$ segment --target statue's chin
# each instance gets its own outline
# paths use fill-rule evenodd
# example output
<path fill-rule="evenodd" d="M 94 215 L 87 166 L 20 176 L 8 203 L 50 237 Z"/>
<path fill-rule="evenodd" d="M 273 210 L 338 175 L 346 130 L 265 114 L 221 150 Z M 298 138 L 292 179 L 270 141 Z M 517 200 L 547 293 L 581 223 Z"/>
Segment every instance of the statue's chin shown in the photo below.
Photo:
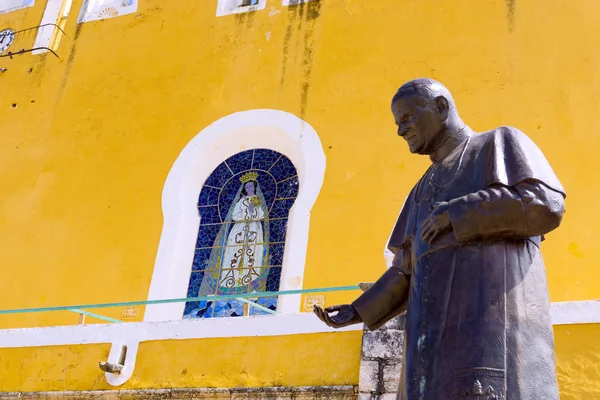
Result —
<path fill-rule="evenodd" d="M 424 154 L 421 150 L 421 148 L 417 148 L 410 146 L 409 145 L 409 149 L 410 153 L 415 154 Z"/>

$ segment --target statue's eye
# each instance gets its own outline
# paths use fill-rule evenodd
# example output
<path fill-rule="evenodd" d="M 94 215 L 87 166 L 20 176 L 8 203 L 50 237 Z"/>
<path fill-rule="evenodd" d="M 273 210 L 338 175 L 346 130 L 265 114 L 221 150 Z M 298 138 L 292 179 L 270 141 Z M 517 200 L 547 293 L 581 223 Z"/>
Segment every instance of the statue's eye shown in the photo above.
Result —
<path fill-rule="evenodd" d="M 401 119 L 401 122 L 404 123 L 408 122 L 409 120 L 409 116 L 406 114 L 404 114 Z"/>

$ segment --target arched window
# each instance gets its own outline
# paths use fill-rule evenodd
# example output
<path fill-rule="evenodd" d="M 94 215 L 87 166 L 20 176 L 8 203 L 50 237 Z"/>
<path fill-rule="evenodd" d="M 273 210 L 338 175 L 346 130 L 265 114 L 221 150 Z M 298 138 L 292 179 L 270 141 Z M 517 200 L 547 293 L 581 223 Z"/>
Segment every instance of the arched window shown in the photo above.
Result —
<path fill-rule="evenodd" d="M 280 283 L 270 283 L 281 291 L 302 289 L 308 240 L 311 210 L 319 194 L 324 180 L 326 160 L 322 145 L 318 135 L 311 125 L 292 114 L 280 110 L 259 109 L 238 112 L 219 119 L 202 130 L 186 145 L 176 159 L 166 179 L 163 190 L 162 203 L 164 221 L 148 294 L 148 300 L 178 299 L 186 296 L 190 286 L 190 277 L 196 251 L 200 224 L 208 221 L 200 216 L 198 206 L 200 190 L 210 183 L 211 175 L 220 169 L 224 161 L 235 171 L 234 162 L 229 162 L 230 157 L 242 157 L 238 153 L 255 149 L 252 168 L 256 165 L 261 148 L 283 156 L 279 158 L 269 158 L 274 165 L 270 172 L 274 176 L 280 168 L 278 162 L 291 161 L 297 173 L 297 198 L 287 203 L 294 206 L 283 214 L 288 218 L 285 233 L 285 251 L 282 257 Z M 185 301 L 146 305 L 143 321 L 150 322 L 180 320 L 193 309 L 186 310 Z M 277 299 L 276 308 L 278 314 L 297 314 L 301 308 L 301 294 L 288 294 Z M 213 318 L 210 324 L 229 323 L 227 318 Z M 270 241 L 273 241 L 272 223 L 269 223 Z M 239 318 L 240 323 L 247 321 L 251 324 L 252 319 Z M 261 187 L 261 192 L 267 192 L 271 189 Z M 235 189 L 239 190 L 239 176 Z M 273 218 L 274 208 L 268 218 Z M 279 183 L 278 194 L 283 187 Z M 288 168 L 286 173 L 295 173 Z"/>
<path fill-rule="evenodd" d="M 285 243 L 288 214 L 298 194 L 299 188 L 297 172 L 291 161 L 284 155 L 270 149 L 253 149 L 236 154 L 226 160 L 213 171 L 206 181 L 199 195 L 198 206 L 200 223 L 187 297 L 241 294 L 278 291 L 279 287 Z M 242 316 L 267 314 L 276 310 L 277 297 L 246 298 L 211 301 L 187 302 L 184 312 L 184 318 L 205 318 Z"/>

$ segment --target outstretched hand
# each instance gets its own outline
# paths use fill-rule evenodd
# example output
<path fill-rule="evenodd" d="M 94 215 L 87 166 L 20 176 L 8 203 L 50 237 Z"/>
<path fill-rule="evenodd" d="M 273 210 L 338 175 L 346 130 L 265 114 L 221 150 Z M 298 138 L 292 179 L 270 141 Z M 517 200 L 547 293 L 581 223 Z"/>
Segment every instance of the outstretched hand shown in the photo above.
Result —
<path fill-rule="evenodd" d="M 439 238 L 452 231 L 452 226 L 447 202 L 442 202 L 434 205 L 434 209 L 424 222 L 422 228 L 422 232 L 421 237 L 424 242 L 431 244 L 435 243 Z"/>
<path fill-rule="evenodd" d="M 363 322 L 362 320 L 353 306 L 349 304 L 344 305 L 340 305 L 328 307 L 323 310 L 323 309 L 315 304 L 313 312 L 324 322 L 329 326 L 335 328 L 339 328 Z M 331 313 L 338 313 L 334 315 L 328 315 Z"/>

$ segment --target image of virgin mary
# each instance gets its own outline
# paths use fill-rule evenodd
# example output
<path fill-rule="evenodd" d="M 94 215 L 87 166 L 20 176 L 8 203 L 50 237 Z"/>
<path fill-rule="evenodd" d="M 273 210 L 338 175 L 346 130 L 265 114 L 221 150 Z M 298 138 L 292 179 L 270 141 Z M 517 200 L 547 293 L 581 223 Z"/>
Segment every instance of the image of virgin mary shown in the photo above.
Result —
<path fill-rule="evenodd" d="M 257 172 L 248 172 L 240 177 L 240 186 L 216 237 L 198 294 L 200 296 L 265 292 L 269 270 L 268 265 L 268 246 L 269 240 L 268 207 L 259 185 Z M 215 317 L 248 315 L 248 310 L 244 311 L 245 305 L 243 301 L 233 299 L 216 301 L 206 305 L 205 313 Z M 247 299 L 253 302 L 257 299 Z"/>

